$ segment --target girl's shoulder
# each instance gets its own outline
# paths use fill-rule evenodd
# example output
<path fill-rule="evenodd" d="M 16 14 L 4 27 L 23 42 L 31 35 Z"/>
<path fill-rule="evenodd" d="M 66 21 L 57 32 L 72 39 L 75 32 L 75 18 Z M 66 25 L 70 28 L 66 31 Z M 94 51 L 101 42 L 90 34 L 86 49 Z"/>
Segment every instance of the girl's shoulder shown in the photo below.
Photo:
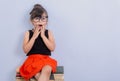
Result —
<path fill-rule="evenodd" d="M 33 33 L 33 29 L 29 30 L 28 30 L 24 33 L 30 34 L 28 33 Z"/>
<path fill-rule="evenodd" d="M 51 33 L 53 32 L 49 29 L 47 29 L 45 30 L 49 32 L 47 33 Z"/>
<path fill-rule="evenodd" d="M 26 32 L 25 30 L 24 36 L 29 36 L 29 34 L 31 30 L 27 30 Z"/>
<path fill-rule="evenodd" d="M 53 36 L 53 32 L 50 30 L 48 30 L 48 34 L 49 36 Z"/>

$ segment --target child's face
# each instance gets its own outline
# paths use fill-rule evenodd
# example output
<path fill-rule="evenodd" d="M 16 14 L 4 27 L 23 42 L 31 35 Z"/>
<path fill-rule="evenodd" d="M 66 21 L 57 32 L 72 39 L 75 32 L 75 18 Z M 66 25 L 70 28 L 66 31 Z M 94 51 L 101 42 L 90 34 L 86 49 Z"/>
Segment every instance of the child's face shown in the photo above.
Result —
<path fill-rule="evenodd" d="M 32 20 L 31 20 L 33 25 L 35 26 L 33 27 L 39 27 L 40 30 L 42 27 L 46 27 L 48 20 L 48 18 L 46 14 L 44 12 L 43 15 L 40 17 L 36 17 Z"/>

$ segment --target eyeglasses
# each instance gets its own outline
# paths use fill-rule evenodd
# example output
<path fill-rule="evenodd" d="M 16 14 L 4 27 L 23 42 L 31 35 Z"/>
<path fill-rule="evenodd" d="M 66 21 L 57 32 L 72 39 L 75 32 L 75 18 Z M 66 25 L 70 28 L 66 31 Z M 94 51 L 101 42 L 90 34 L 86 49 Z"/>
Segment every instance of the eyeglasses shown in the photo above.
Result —
<path fill-rule="evenodd" d="M 48 20 L 48 16 L 45 16 L 41 17 L 36 17 L 32 20 L 35 22 L 39 22 L 41 19 L 42 22 L 46 22 Z"/>

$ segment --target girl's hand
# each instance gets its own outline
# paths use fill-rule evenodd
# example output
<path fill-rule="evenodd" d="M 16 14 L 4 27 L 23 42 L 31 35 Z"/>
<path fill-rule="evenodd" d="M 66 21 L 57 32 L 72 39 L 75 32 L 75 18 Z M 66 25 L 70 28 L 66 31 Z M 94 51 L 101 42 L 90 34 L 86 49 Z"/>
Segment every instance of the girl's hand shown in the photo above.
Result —
<path fill-rule="evenodd" d="M 41 29 L 41 37 L 45 36 L 45 27 L 44 25 Z"/>
<path fill-rule="evenodd" d="M 40 28 L 39 27 L 35 27 L 33 37 L 36 39 L 40 33 Z"/>

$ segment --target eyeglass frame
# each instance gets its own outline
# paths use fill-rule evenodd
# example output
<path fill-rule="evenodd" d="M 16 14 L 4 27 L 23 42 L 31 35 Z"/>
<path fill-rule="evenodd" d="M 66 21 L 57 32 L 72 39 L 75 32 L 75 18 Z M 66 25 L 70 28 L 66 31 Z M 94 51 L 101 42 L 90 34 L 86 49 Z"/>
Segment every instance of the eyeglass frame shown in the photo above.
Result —
<path fill-rule="evenodd" d="M 42 22 L 46 22 L 48 20 L 48 16 L 36 17 L 33 19 L 34 22 L 39 22 L 41 20 Z M 37 19 L 36 18 L 37 18 Z M 36 20 L 35 20 L 36 19 Z M 45 20 L 44 19 L 45 19 Z"/>

